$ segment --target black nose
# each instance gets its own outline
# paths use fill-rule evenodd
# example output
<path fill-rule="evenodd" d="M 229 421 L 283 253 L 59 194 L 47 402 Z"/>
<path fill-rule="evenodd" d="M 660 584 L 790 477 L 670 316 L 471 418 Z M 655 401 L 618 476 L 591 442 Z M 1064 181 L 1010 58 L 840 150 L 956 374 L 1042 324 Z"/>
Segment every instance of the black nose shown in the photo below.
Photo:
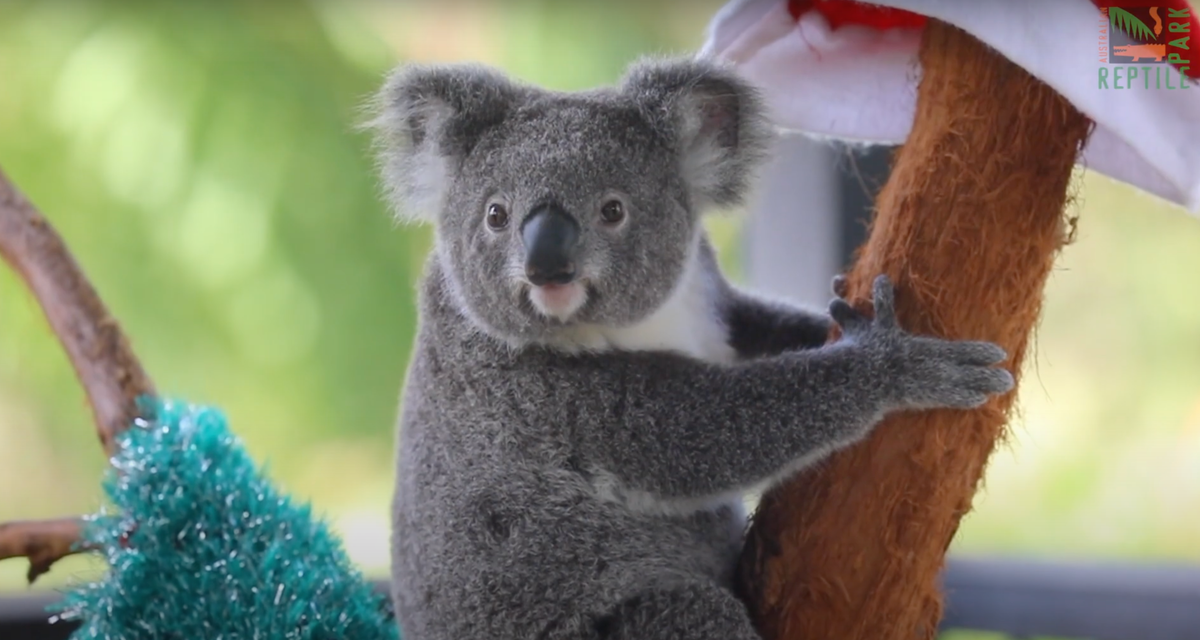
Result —
<path fill-rule="evenodd" d="M 553 205 L 541 205 L 532 210 L 522 224 L 521 232 L 526 252 L 525 270 L 530 282 L 537 286 L 548 284 L 567 284 L 576 277 L 576 253 L 580 232 L 579 224 L 562 209 Z"/>

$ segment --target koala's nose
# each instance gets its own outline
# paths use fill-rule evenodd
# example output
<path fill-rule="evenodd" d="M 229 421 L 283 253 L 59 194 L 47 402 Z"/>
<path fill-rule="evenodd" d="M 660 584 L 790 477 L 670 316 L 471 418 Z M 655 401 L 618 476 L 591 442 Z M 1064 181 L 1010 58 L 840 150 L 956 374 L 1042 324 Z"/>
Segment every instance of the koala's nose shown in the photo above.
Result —
<path fill-rule="evenodd" d="M 522 223 L 521 232 L 526 252 L 525 263 L 526 275 L 535 286 L 549 284 L 565 284 L 572 281 L 576 274 L 576 251 L 579 243 L 580 231 L 578 223 L 566 212 L 554 205 L 541 205 L 532 210 L 529 216 Z"/>

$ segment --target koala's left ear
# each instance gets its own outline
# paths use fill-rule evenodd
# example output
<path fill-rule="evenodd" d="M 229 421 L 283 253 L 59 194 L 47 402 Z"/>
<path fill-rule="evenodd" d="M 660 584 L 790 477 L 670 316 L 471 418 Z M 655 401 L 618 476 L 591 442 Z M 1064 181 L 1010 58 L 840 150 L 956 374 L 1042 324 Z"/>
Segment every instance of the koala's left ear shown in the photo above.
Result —
<path fill-rule="evenodd" d="M 503 121 L 525 94 L 524 89 L 494 69 L 475 64 L 430 65 L 411 64 L 402 66 L 393 72 L 375 99 L 375 117 L 366 125 L 376 130 L 384 180 L 398 217 L 402 220 L 428 220 L 437 216 L 453 167 L 468 154 L 486 131 Z"/>
<path fill-rule="evenodd" d="M 773 129 L 766 117 L 764 106 L 757 90 L 727 67 L 713 61 L 696 59 L 659 60 L 649 59 L 635 64 L 623 80 L 622 89 L 638 103 L 646 117 L 678 151 L 682 174 L 690 189 L 696 205 L 701 208 L 740 205 L 748 193 L 752 174 L 766 155 L 772 139 Z"/>

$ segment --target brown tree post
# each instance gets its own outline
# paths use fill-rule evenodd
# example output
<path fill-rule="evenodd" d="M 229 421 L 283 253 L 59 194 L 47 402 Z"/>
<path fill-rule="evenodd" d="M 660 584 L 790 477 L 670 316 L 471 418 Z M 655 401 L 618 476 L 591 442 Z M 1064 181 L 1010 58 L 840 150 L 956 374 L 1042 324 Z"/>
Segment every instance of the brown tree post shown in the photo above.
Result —
<path fill-rule="evenodd" d="M 1069 235 L 1064 212 L 1071 173 L 1092 124 L 1059 94 L 970 35 L 950 25 L 931 19 L 925 29 L 919 57 L 923 68 L 913 129 L 895 159 L 891 176 L 878 198 L 871 234 L 847 278 L 847 299 L 865 307 L 874 276 L 887 273 L 895 285 L 898 322 L 908 331 L 944 337 L 995 341 L 1010 353 L 1009 369 L 1018 375 L 1040 312 L 1044 285 L 1056 257 Z M 766 495 L 754 517 L 739 571 L 739 586 L 767 640 L 906 640 L 935 637 L 942 612 L 938 578 L 947 548 L 971 502 L 989 455 L 1002 435 L 1016 392 L 996 398 L 978 410 L 910 412 L 889 417 L 872 436 Z"/>

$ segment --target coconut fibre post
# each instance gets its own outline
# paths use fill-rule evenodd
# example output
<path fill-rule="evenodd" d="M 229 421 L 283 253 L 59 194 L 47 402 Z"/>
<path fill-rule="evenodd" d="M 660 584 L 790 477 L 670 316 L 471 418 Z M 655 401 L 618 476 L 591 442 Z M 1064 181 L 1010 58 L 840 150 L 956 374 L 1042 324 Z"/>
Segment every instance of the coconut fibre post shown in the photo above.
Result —
<path fill-rule="evenodd" d="M 1009 369 L 1018 374 L 1039 315 L 1045 281 L 1068 234 L 1063 212 L 1073 166 L 1091 123 L 1060 95 L 967 33 L 932 19 L 924 31 L 919 57 L 923 68 L 912 132 L 896 156 L 890 178 L 879 195 L 870 235 L 847 278 L 847 298 L 867 311 L 872 278 L 883 272 L 895 282 L 897 319 L 908 331 L 956 339 L 994 340 L 1010 353 Z M 753 520 L 739 569 L 739 587 L 767 640 L 891 640 L 935 637 L 942 611 L 938 580 L 946 551 L 970 502 L 989 456 L 1001 436 L 1016 392 L 992 400 L 979 410 L 907 412 L 890 417 L 867 439 L 766 494 Z"/>

